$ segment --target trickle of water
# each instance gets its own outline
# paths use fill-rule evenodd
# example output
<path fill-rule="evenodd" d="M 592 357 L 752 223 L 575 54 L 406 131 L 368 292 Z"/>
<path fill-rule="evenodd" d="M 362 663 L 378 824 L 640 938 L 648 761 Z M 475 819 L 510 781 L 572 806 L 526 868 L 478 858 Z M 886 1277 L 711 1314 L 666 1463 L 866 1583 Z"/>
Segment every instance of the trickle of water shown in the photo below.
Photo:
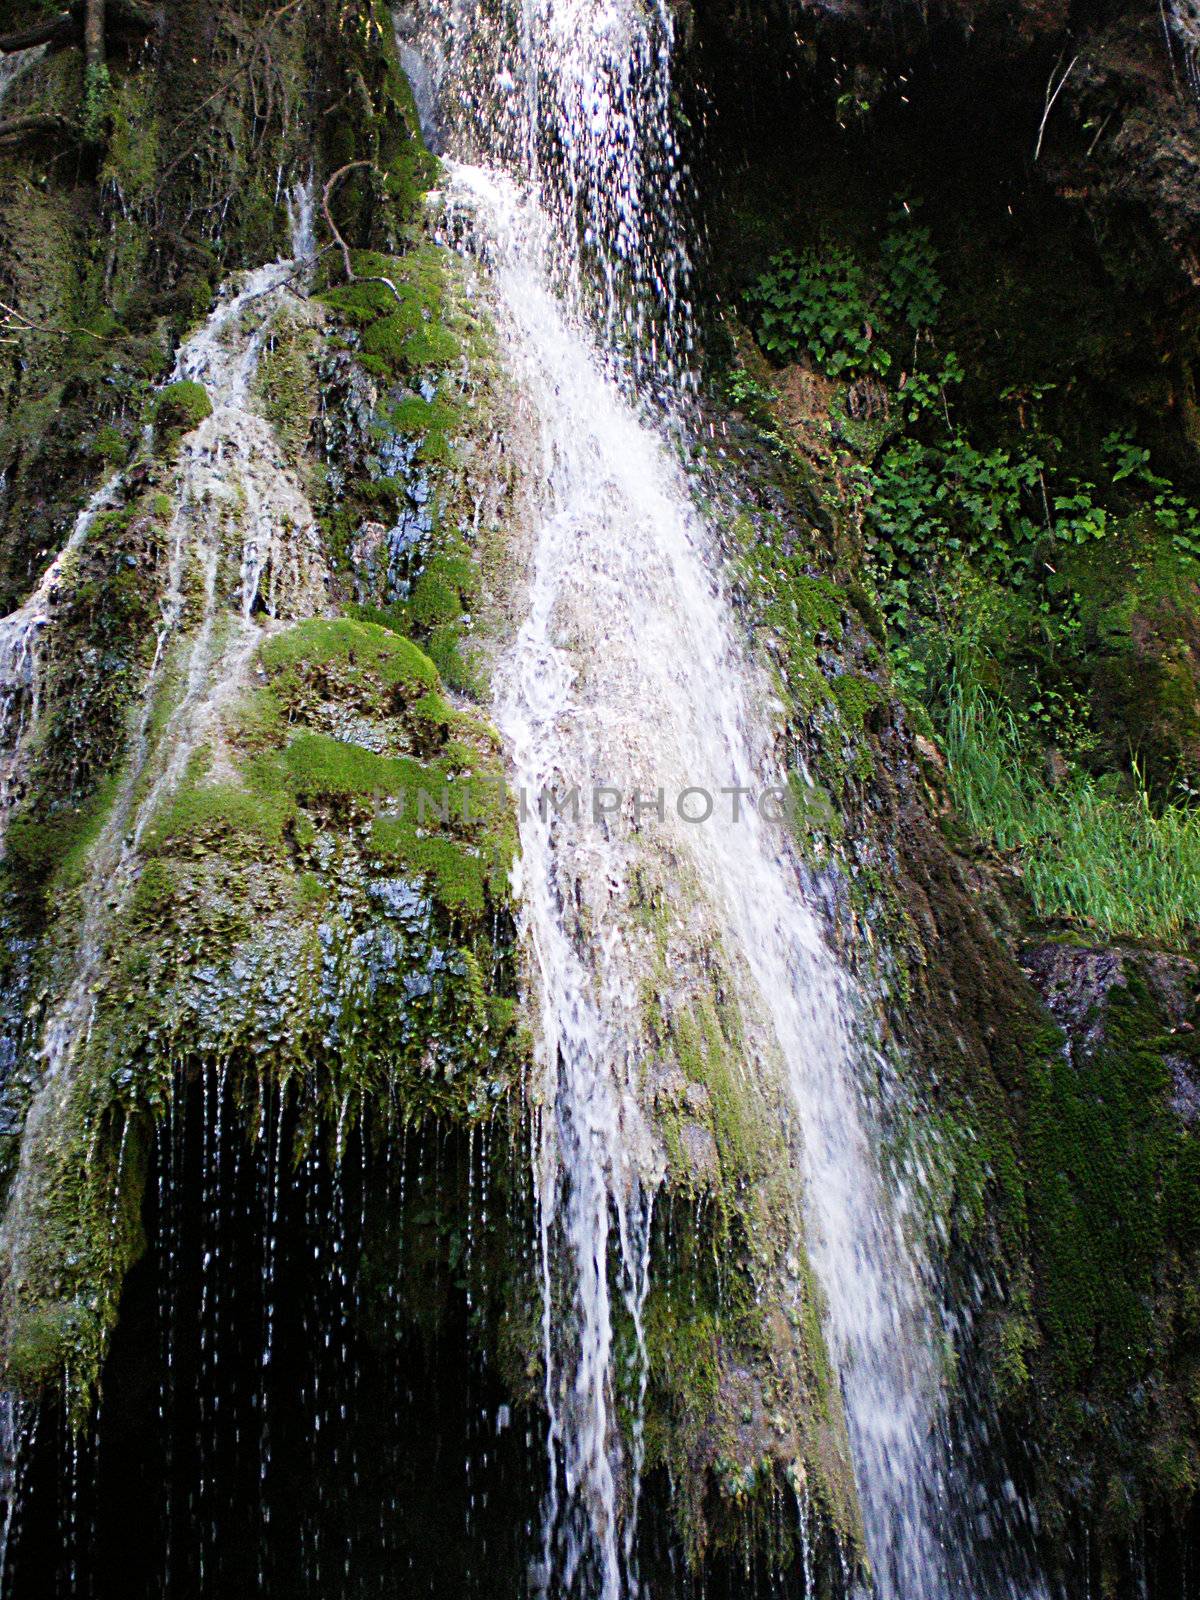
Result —
<path fill-rule="evenodd" d="M 173 379 L 204 383 L 213 406 L 212 413 L 182 441 L 178 520 L 219 532 L 224 523 L 235 529 L 241 543 L 239 604 L 243 621 L 260 611 L 272 618 L 315 611 L 324 600 L 325 572 L 318 529 L 308 500 L 271 424 L 252 408 L 251 386 L 275 314 L 296 278 L 295 261 L 270 264 L 248 275 L 180 351 Z"/>
<path fill-rule="evenodd" d="M 669 862 L 702 896 L 693 938 L 722 945 L 748 1025 L 745 1071 L 771 1073 L 782 1062 L 803 1146 L 808 1248 L 828 1306 L 826 1333 L 840 1378 L 875 1592 L 883 1600 L 941 1600 L 988 1591 L 948 1504 L 951 1490 L 928 1263 L 906 1228 L 913 1197 L 882 1168 L 869 1101 L 887 1087 L 881 1065 L 858 1035 L 859 1001 L 830 953 L 783 826 L 747 797 L 786 784 L 774 739 L 779 707 L 733 623 L 712 532 L 697 511 L 675 450 L 630 396 L 647 370 L 668 381 L 687 346 L 675 147 L 670 123 L 669 18 L 632 0 L 533 0 L 499 19 L 448 1 L 434 10 L 439 36 L 430 71 L 455 109 L 447 135 L 446 182 L 440 197 L 447 237 L 485 260 L 491 272 L 507 361 L 536 415 L 540 448 L 530 476 L 538 486 L 526 618 L 496 672 L 496 715 L 524 794 L 582 795 L 582 806 L 524 808 L 518 880 L 540 1024 L 539 1059 L 548 1091 L 538 1178 L 544 1287 L 543 1333 L 551 1470 L 539 1584 L 557 1594 L 614 1597 L 637 1593 L 632 1520 L 621 1530 L 619 1506 L 636 1504 L 638 1445 L 625 1449 L 614 1419 L 612 1263 L 636 1327 L 646 1291 L 648 1199 L 661 1175 L 638 1097 L 647 1045 L 640 999 L 645 950 L 637 932 L 633 886 L 641 864 Z M 687 789 L 717 800 L 707 819 L 692 824 L 675 803 Z M 565 1257 L 573 1311 L 568 1327 L 555 1322 L 555 1287 Z M 598 819 L 590 799 L 603 784 L 623 791 L 622 805 Z M 640 295 L 652 286 L 663 314 L 651 316 Z"/>
<path fill-rule="evenodd" d="M 179 442 L 160 630 L 129 758 L 105 824 L 92 850 L 72 979 L 47 1019 L 36 1061 L 36 1078 L 0 1234 L 0 1307 L 9 1316 L 31 1242 L 26 1231 L 38 1213 L 33 1198 L 40 1179 L 40 1140 L 51 1136 L 72 1083 L 74 1062 L 90 1028 L 112 921 L 138 878 L 142 835 L 164 799 L 175 789 L 200 744 L 220 744 L 220 710 L 244 685 L 254 651 L 275 620 L 310 615 L 326 605 L 327 577 L 311 508 L 272 428 L 255 408 L 253 379 L 274 318 L 283 310 L 303 312 L 291 288 L 305 264 L 290 258 L 249 273 L 181 347 L 171 381 L 187 378 L 204 383 L 213 407 L 211 415 Z M 39 639 L 70 555 L 82 544 L 96 515 L 117 496 L 119 475 L 82 512 L 68 543 L 26 605 L 0 625 L 0 665 L 12 660 L 13 704 L 28 701 L 13 748 L 22 753 L 31 735 L 36 693 Z M 292 204 L 300 244 L 311 224 L 311 193 Z M 161 735 L 152 737 L 152 711 L 164 693 L 175 700 Z M 12 791 L 12 756 L 0 771 Z M 0 710 L 9 704 L 0 679 Z"/>
<path fill-rule="evenodd" d="M 30 1405 L 8 1392 L 0 1392 L 0 1594 L 4 1593 L 10 1544 L 19 1512 L 21 1497 L 21 1473 L 24 1450 L 36 1425 L 36 1414 Z"/>
<path fill-rule="evenodd" d="M 9 813 L 22 797 L 29 749 L 41 709 L 43 637 L 49 625 L 64 576 L 100 513 L 116 504 L 123 477 L 119 472 L 100 487 L 77 516 L 67 542 L 49 564 L 31 595 L 19 608 L 0 621 L 0 850 Z"/>
<path fill-rule="evenodd" d="M 300 277 L 305 280 L 316 259 L 317 253 L 315 229 L 315 177 L 311 172 L 306 179 L 288 192 L 287 202 L 291 247 L 291 258 L 300 272 Z"/>
<path fill-rule="evenodd" d="M 397 47 L 400 61 L 412 91 L 422 136 L 429 150 L 441 154 L 442 140 L 438 116 L 438 86 L 445 69 L 445 62 L 432 54 L 436 46 L 433 31 L 426 27 L 423 14 L 397 11 L 394 16 Z"/>

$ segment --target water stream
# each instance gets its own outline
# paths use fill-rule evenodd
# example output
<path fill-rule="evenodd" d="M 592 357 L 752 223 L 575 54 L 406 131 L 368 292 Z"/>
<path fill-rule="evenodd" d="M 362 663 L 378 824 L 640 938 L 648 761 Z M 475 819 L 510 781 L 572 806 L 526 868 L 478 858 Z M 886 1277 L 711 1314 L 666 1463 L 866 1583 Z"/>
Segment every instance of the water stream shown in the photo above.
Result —
<path fill-rule="evenodd" d="M 153 655 L 130 731 L 131 749 L 90 856 L 69 982 L 49 1010 L 36 1050 L 20 1152 L 0 1227 L 0 1282 L 8 1295 L 22 1282 L 25 1253 L 35 1247 L 43 1141 L 53 1137 L 88 1037 L 114 918 L 137 880 L 145 831 L 202 744 L 220 761 L 220 712 L 242 690 L 258 643 L 280 620 L 311 615 L 325 607 L 327 575 L 311 506 L 271 426 L 256 410 L 253 379 L 274 318 L 289 308 L 303 315 L 296 293 L 313 253 L 311 192 L 292 198 L 293 256 L 248 273 L 223 295 L 205 322 L 181 346 L 171 379 L 203 382 L 212 405 L 212 413 L 180 440 L 172 478 L 172 512 Z M 100 512 L 120 503 L 125 476 L 120 472 L 95 494 L 78 516 L 66 543 L 24 605 L 0 623 L 0 820 L 20 797 L 20 779 L 38 730 L 46 637 L 53 632 L 56 602 Z M 18 1477 L 22 1429 L 33 1420 L 7 1397 L 0 1397 L 0 1577 Z"/>
<path fill-rule="evenodd" d="M 48 565 L 30 596 L 21 606 L 0 621 L 0 848 L 9 814 L 23 797 L 31 741 L 38 725 L 43 694 L 44 640 L 63 581 L 101 512 L 116 505 L 123 474 L 117 473 L 97 490 L 77 516 L 65 544 Z"/>
<path fill-rule="evenodd" d="M 716 530 L 700 512 L 681 461 L 691 349 L 684 175 L 673 125 L 671 10 L 648 0 L 533 0 L 477 7 L 468 0 L 434 0 L 396 28 L 427 136 L 447 154 L 438 206 L 444 238 L 487 265 L 505 358 L 534 418 L 533 503 L 523 619 L 496 667 L 495 712 L 522 792 L 520 887 L 544 1107 L 535 1161 L 541 1248 L 548 1474 L 530 1590 L 572 1600 L 615 1600 L 640 1594 L 637 1525 L 653 1199 L 663 1179 L 663 1152 L 646 1113 L 646 941 L 634 913 L 640 873 L 648 867 L 679 891 L 672 914 L 698 954 L 719 943 L 746 1026 L 744 1072 L 786 1082 L 802 1166 L 808 1250 L 825 1298 L 827 1339 L 839 1375 L 874 1590 L 880 1600 L 944 1600 L 994 1592 L 978 1575 L 947 1442 L 932 1272 L 911 1222 L 921 1196 L 882 1162 L 873 1108 L 889 1083 L 863 1027 L 864 1006 L 831 951 L 784 827 L 762 797 L 787 783 L 779 753 L 780 709 L 724 591 Z M 252 392 L 260 353 L 313 253 L 311 190 L 294 201 L 294 257 L 244 276 L 181 349 L 173 377 L 204 383 L 214 411 L 181 441 L 174 477 L 162 619 L 128 764 L 93 852 L 74 969 L 42 1032 L 20 1159 L 0 1233 L 3 1281 L 18 1284 L 39 1180 L 38 1145 L 59 1114 L 91 1017 L 112 914 L 135 882 L 143 832 L 201 744 L 220 744 L 219 711 L 241 687 L 264 630 L 324 608 L 326 575 L 312 510 Z M 97 491 L 27 603 L 0 624 L 0 818 L 19 797 L 41 710 L 42 656 L 58 593 L 98 514 L 121 500 L 120 475 Z M 0 1586 L 23 1418 L 9 1406 L 0 1420 Z M 615 1370 L 620 1317 L 633 1329 L 633 1374 Z M 171 698 L 162 732 L 152 729 L 156 696 Z M 579 795 L 579 805 L 537 804 L 539 795 Z"/>
<path fill-rule="evenodd" d="M 572 1265 L 573 1330 L 551 1327 L 552 1273 L 547 1265 L 545 1345 L 550 1454 L 543 1578 L 556 1592 L 613 1598 L 638 1591 L 633 1532 L 639 1447 L 624 1443 L 614 1417 L 613 1292 L 623 1293 L 636 1328 L 646 1290 L 648 1202 L 659 1176 L 637 1094 L 646 1051 L 640 992 L 644 953 L 634 930 L 632 880 L 640 860 L 676 861 L 680 880 L 697 884 L 738 981 L 743 1012 L 754 1021 L 747 1070 L 767 1073 L 782 1061 L 802 1141 L 809 1251 L 827 1302 L 826 1332 L 840 1377 L 874 1587 L 881 1600 L 938 1600 L 985 1591 L 949 1500 L 952 1493 L 928 1265 L 905 1224 L 912 1198 L 893 1173 L 885 1183 L 870 1103 L 881 1087 L 881 1065 L 859 1035 L 860 1005 L 830 952 L 782 827 L 749 798 L 786 781 L 775 750 L 779 709 L 733 621 L 710 528 L 697 510 L 669 429 L 647 415 L 645 395 L 679 393 L 689 341 L 679 198 L 684 189 L 671 127 L 670 13 L 620 0 L 535 0 L 510 16 L 445 5 L 421 28 L 398 24 L 405 49 L 419 51 L 425 116 L 438 88 L 456 113 L 437 134 L 448 153 L 442 204 L 448 236 L 489 266 L 508 363 L 537 415 L 537 504 L 525 620 L 498 671 L 496 713 L 525 795 L 581 793 L 582 808 L 528 805 L 522 821 L 520 876 L 548 1102 L 540 1172 L 545 1260 L 560 1240 Z M 591 800 L 600 785 L 623 795 L 602 817 Z M 688 790 L 693 818 L 716 800 L 706 822 L 684 821 L 677 801 Z"/>

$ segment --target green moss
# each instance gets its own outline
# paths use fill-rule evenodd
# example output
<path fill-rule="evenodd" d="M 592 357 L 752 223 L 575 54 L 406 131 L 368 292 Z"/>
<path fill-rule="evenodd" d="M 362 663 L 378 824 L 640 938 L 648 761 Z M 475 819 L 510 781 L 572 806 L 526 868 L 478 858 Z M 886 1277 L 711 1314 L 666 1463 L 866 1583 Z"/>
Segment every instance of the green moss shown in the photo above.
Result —
<path fill-rule="evenodd" d="M 388 411 L 387 420 L 390 427 L 406 438 L 419 440 L 421 444 L 418 460 L 446 464 L 450 453 L 449 437 L 461 421 L 457 409 L 439 397 L 429 401 L 420 395 L 409 395 Z"/>
<path fill-rule="evenodd" d="M 302 907 L 320 909 L 328 903 L 328 893 L 319 876 L 315 872 L 307 871 L 300 875 L 297 891 L 299 902 Z"/>
<path fill-rule="evenodd" d="M 647 861 L 636 879 L 637 923 L 648 940 L 642 1000 L 643 1026 L 653 1053 L 645 1071 L 654 1088 L 652 1123 L 664 1146 L 668 1169 L 659 1201 L 645 1323 L 650 1372 L 645 1434 L 647 1463 L 666 1468 L 673 1486 L 672 1510 L 688 1564 L 699 1570 L 713 1546 L 734 1547 L 753 1522 L 757 1541 L 773 1496 L 793 1469 L 809 1482 L 810 1500 L 852 1545 L 858 1523 L 841 1408 L 824 1341 L 820 1299 L 806 1261 L 800 1198 L 786 1132 L 790 1122 L 786 1088 L 748 1040 L 715 928 L 694 945 L 700 911 L 673 863 L 669 892 L 658 886 Z M 680 919 L 689 931 L 680 947 Z"/>
<path fill-rule="evenodd" d="M 456 339 L 445 327 L 430 324 L 421 326 L 407 336 L 402 347 L 403 361 L 410 370 L 419 371 L 427 368 L 448 366 L 461 359 L 461 350 Z"/>
<path fill-rule="evenodd" d="M 212 404 L 204 385 L 192 380 L 180 380 L 166 386 L 159 394 L 155 407 L 155 421 L 166 435 L 175 435 L 191 431 L 212 414 Z"/>
<path fill-rule="evenodd" d="M 368 325 L 362 339 L 361 348 L 366 355 L 384 358 L 385 364 L 403 368 L 405 340 L 415 331 L 420 319 L 420 307 L 414 295 L 410 308 L 392 312 L 375 320 Z"/>
<path fill-rule="evenodd" d="M 484 912 L 489 890 L 501 889 L 503 881 L 498 863 L 476 857 L 464 844 L 440 837 L 422 837 L 411 827 L 394 819 L 380 817 L 372 824 L 372 844 L 381 861 L 389 867 L 415 871 L 429 879 L 440 903 L 455 914 L 476 917 Z"/>
<path fill-rule="evenodd" d="M 871 711 L 887 702 L 888 694 L 884 686 L 872 679 L 854 673 L 844 673 L 834 678 L 830 684 L 830 689 L 837 706 L 844 728 L 853 735 L 861 735 Z"/>
<path fill-rule="evenodd" d="M 346 669 L 359 684 L 369 684 L 383 691 L 396 690 L 406 697 L 419 695 L 438 687 L 438 672 L 432 661 L 409 640 L 369 618 L 312 619 L 266 641 L 260 651 L 260 660 L 269 676 L 287 681 L 309 676 L 333 666 Z"/>
<path fill-rule="evenodd" d="M 1179 1512 L 1200 1459 L 1195 1437 L 1200 1416 L 1191 1379 L 1200 1346 L 1200 1308 L 1192 1289 L 1197 1270 L 1196 1175 L 1200 1168 L 1193 1135 L 1172 1109 L 1175 1076 L 1167 1057 L 1182 1058 L 1190 1075 L 1197 1057 L 1192 1034 L 1171 1032 L 1134 952 L 1121 953 L 1125 979 L 1107 990 L 1100 1013 L 1081 1020 L 1094 1034 L 1090 1044 L 1077 1028 L 1070 1057 L 1058 1032 L 1045 1028 L 1031 1036 L 1019 1127 L 1021 1158 L 1018 1180 L 1025 1188 L 1034 1272 L 1029 1293 L 1014 1295 L 1013 1315 L 1002 1324 L 996 1348 L 1002 1386 L 1017 1416 L 1036 1410 L 1045 1506 L 1061 1517 L 1067 1509 L 1091 1522 L 1104 1562 L 1118 1559 L 1131 1522 Z"/>
<path fill-rule="evenodd" d="M 279 778 L 278 769 L 271 758 L 254 757 L 244 767 L 244 783 L 205 781 L 206 751 L 200 751 L 193 761 L 184 782 L 147 829 L 143 848 L 152 855 L 167 852 L 200 851 L 218 844 L 225 850 L 254 858 L 281 850 L 285 828 L 295 815 L 295 807 Z"/>
<path fill-rule="evenodd" d="M 122 465 L 129 453 L 128 442 L 118 429 L 110 425 L 105 425 L 96 431 L 92 444 L 93 453 L 101 460 L 115 466 Z"/>
<path fill-rule="evenodd" d="M 328 290 L 322 297 L 341 321 L 359 330 L 359 347 L 364 366 L 381 377 L 394 380 L 433 367 L 444 367 L 460 361 L 461 345 L 448 323 L 462 314 L 452 304 L 452 285 L 460 269 L 440 247 L 424 242 L 401 256 L 384 256 L 370 252 L 357 252 L 352 261 L 359 278 L 386 279 L 387 283 L 357 281 Z"/>
<path fill-rule="evenodd" d="M 20 1279 L 6 1284 L 0 1301 L 3 1311 L 3 1368 L 6 1381 L 23 1394 L 33 1398 L 60 1376 L 65 1386 L 68 1418 L 76 1428 L 87 1419 L 105 1345 L 115 1319 L 123 1274 L 145 1249 L 139 1207 L 145 1177 L 147 1149 L 144 1125 L 121 1104 L 119 1086 L 109 1073 L 86 1071 L 71 1084 L 49 1086 L 41 1092 L 57 1094 L 53 1136 L 35 1155 L 38 1168 L 17 1241 Z"/>
<path fill-rule="evenodd" d="M 5 838 L 6 867 L 34 884 L 50 879 L 64 889 L 79 883 L 83 875 L 88 854 L 109 815 L 117 790 L 118 778 L 111 774 L 87 799 L 43 812 L 36 806 L 11 818 Z"/>
<path fill-rule="evenodd" d="M 291 741 L 284 755 L 284 767 L 291 790 L 302 800 L 328 799 L 345 796 L 392 798 L 411 795 L 415 804 L 418 789 L 428 785 L 431 794 L 437 778 L 420 763 L 411 759 L 380 756 L 367 749 L 317 733 L 303 733 Z"/>
<path fill-rule="evenodd" d="M 737 571 L 762 626 L 774 631 L 781 643 L 786 692 L 799 710 L 809 712 L 828 700 L 829 692 L 817 660 L 819 648 L 836 646 L 843 636 L 843 619 L 849 604 L 843 592 L 830 580 L 807 571 L 808 561 L 786 538 L 778 518 L 764 513 L 754 518 L 743 512 L 734 522 L 731 532 L 737 554 Z"/>
<path fill-rule="evenodd" d="M 109 127 L 103 178 L 116 186 L 127 208 L 139 207 L 151 199 L 157 176 L 159 153 L 157 122 L 153 102 L 153 84 L 149 74 L 120 75 L 111 86 L 109 98 Z"/>
<path fill-rule="evenodd" d="M 461 597 L 456 587 L 438 570 L 423 572 L 413 587 L 412 594 L 405 607 L 405 611 L 419 629 L 431 629 L 455 619 L 463 610 Z"/>
<path fill-rule="evenodd" d="M 373 623 L 344 619 L 314 619 L 263 641 L 258 658 L 269 683 L 243 700 L 226 719 L 239 747 L 238 781 L 211 782 L 206 750 L 194 756 L 184 783 L 147 830 L 145 847 L 154 854 L 185 855 L 219 849 L 226 858 L 282 852 L 288 839 L 304 849 L 314 836 L 309 811 L 370 817 L 371 850 L 380 866 L 428 880 L 438 904 L 455 917 L 473 920 L 507 897 L 507 871 L 517 845 L 491 737 L 478 717 L 456 711 L 442 695 L 436 667 L 413 643 Z M 436 750 L 433 758 L 385 753 L 302 724 L 333 696 L 339 705 L 358 705 L 367 716 L 386 720 L 393 740 L 400 725 L 416 748 Z"/>
<path fill-rule="evenodd" d="M 177 876 L 166 862 L 152 859 L 146 862 L 139 876 L 130 900 L 128 915 L 131 926 L 137 928 L 156 929 L 168 918 L 179 888 Z"/>
<path fill-rule="evenodd" d="M 1038 1312 L 1053 1360 L 1065 1383 L 1072 1388 L 1099 1363 L 1106 1386 L 1119 1391 L 1142 1375 L 1155 1345 L 1153 1276 L 1164 1255 L 1163 1195 L 1174 1156 L 1175 1138 L 1167 1104 L 1172 1078 L 1162 1059 L 1154 1007 L 1143 983 L 1135 979 L 1109 993 L 1104 1047 L 1089 1059 L 1069 1062 L 1059 1050 L 1032 1063 L 1029 1078 L 1024 1149 L 1038 1281 Z"/>
<path fill-rule="evenodd" d="M 277 435 L 291 456 L 300 456 L 307 442 L 319 404 L 318 382 L 314 363 L 317 350 L 315 330 L 304 322 L 287 319 L 276 322 L 266 348 L 260 356 L 254 378 L 254 390 L 261 412 L 273 426 Z"/>
<path fill-rule="evenodd" d="M 81 1348 L 87 1348 L 96 1344 L 95 1316 L 77 1303 L 55 1302 L 34 1307 L 22 1317 L 10 1338 L 5 1369 L 6 1377 L 21 1394 L 36 1395 L 57 1378 L 64 1366 L 69 1367 Z"/>
<path fill-rule="evenodd" d="M 85 137 L 94 143 L 99 140 L 107 113 L 111 81 L 109 70 L 106 64 L 89 62 L 85 69 L 83 105 L 83 128 Z"/>

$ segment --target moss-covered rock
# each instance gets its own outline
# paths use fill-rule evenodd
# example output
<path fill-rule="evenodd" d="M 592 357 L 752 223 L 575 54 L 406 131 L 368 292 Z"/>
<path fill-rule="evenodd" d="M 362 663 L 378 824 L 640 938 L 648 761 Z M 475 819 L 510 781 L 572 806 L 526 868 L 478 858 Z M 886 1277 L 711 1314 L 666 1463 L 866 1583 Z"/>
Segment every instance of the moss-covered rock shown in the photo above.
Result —
<path fill-rule="evenodd" d="M 212 414 L 212 402 L 203 384 L 186 378 L 167 385 L 159 391 L 154 408 L 155 421 L 168 438 L 173 434 L 189 432 Z"/>

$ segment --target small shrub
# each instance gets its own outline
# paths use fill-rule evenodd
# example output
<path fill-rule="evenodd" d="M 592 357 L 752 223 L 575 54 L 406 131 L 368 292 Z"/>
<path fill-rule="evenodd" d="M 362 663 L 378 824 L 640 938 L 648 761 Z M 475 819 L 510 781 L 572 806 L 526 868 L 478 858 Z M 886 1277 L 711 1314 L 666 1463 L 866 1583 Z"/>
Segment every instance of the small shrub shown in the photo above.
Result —
<path fill-rule="evenodd" d="M 796 254 L 788 250 L 773 257 L 769 268 L 749 291 L 748 298 L 756 314 L 760 342 L 765 351 L 779 361 L 793 361 L 806 351 L 829 376 L 887 373 L 892 356 L 876 338 L 871 321 L 867 278 L 861 266 L 849 252 L 837 246 Z"/>

